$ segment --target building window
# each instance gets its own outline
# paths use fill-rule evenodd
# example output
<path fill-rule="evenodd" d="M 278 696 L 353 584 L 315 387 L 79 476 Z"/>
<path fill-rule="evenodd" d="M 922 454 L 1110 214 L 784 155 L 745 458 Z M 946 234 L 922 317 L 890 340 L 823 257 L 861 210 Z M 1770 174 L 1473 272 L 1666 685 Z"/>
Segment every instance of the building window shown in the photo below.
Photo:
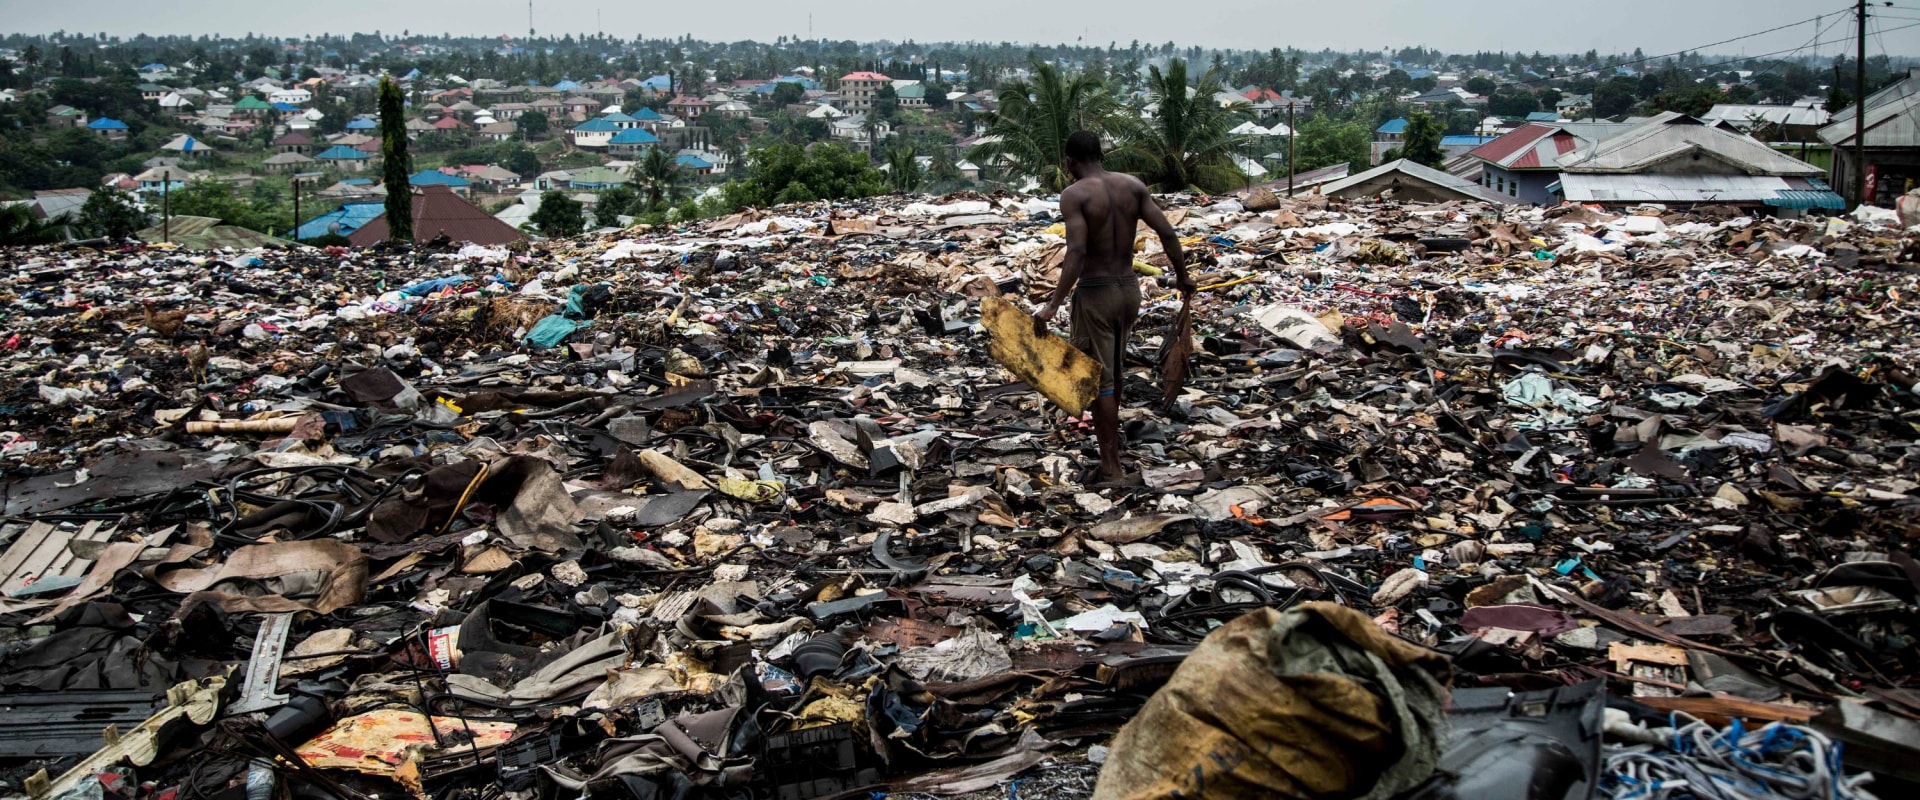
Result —
<path fill-rule="evenodd" d="M 1511 182 L 1509 185 L 1509 195 L 1517 197 L 1517 188 L 1518 190 L 1517 182 Z"/>

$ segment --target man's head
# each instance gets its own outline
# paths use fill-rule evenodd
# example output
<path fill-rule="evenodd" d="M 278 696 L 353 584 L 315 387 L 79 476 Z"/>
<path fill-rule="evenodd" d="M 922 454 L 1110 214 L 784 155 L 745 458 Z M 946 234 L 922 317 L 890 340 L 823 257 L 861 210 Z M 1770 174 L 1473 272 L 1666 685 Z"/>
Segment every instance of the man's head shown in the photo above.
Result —
<path fill-rule="evenodd" d="M 1069 170 L 1076 178 L 1084 176 L 1089 168 L 1102 165 L 1103 156 L 1100 141 L 1097 135 L 1085 130 L 1078 130 L 1068 136 L 1064 148 L 1064 153 L 1068 161 Z"/>

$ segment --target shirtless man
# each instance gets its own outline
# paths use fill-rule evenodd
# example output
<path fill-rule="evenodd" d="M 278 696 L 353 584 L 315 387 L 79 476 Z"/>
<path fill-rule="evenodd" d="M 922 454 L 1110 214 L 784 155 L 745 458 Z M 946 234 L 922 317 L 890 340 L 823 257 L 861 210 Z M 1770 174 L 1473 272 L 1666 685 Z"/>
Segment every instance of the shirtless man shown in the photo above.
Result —
<path fill-rule="evenodd" d="M 1043 333 L 1070 293 L 1073 298 L 1070 320 L 1071 343 L 1102 365 L 1100 391 L 1091 410 L 1100 453 L 1100 475 L 1105 482 L 1125 478 L 1120 456 L 1119 429 L 1120 388 L 1127 339 L 1136 320 L 1141 300 L 1138 281 L 1132 269 L 1136 223 L 1143 220 L 1158 235 L 1177 277 L 1176 287 L 1187 297 L 1196 287 L 1185 266 L 1177 235 L 1141 181 L 1129 175 L 1109 172 L 1104 168 L 1100 140 L 1088 131 L 1076 131 L 1065 142 L 1066 165 L 1077 181 L 1062 192 L 1060 206 L 1065 220 L 1067 247 L 1059 283 L 1050 299 L 1035 315 L 1036 334 Z"/>

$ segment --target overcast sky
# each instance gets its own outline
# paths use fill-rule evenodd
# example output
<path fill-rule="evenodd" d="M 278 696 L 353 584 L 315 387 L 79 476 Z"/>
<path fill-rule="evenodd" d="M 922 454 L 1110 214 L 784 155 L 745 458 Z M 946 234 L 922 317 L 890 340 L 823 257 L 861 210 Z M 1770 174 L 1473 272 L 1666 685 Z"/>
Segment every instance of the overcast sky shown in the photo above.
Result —
<path fill-rule="evenodd" d="M 542 35 L 602 31 L 622 37 L 691 35 L 706 40 L 772 39 L 786 35 L 862 40 L 1065 42 L 1175 42 L 1181 46 L 1252 48 L 1286 47 L 1351 49 L 1423 45 L 1450 52 L 1483 50 L 1628 52 L 1639 46 L 1650 56 L 1703 45 L 1826 14 L 1820 54 L 1851 51 L 1852 22 L 1832 16 L 1852 5 L 1834 0 L 1614 0 L 1540 5 L 1501 0 L 1102 0 L 1093 3 L 1034 0 L 963 0 L 959 2 L 845 0 L 817 6 L 794 0 L 717 0 L 713 2 L 622 2 L 534 0 L 534 25 Z M 268 33 L 278 35 L 364 31 L 521 35 L 527 30 L 527 0 L 333 0 L 293 3 L 282 0 L 0 0 L 0 30 L 41 34 L 57 30 L 135 34 Z M 1896 0 L 1873 25 L 1889 32 L 1869 36 L 1869 54 L 1920 55 L 1920 0 Z M 1731 55 L 1756 55 L 1806 46 L 1816 39 L 1813 23 L 1709 49 Z"/>

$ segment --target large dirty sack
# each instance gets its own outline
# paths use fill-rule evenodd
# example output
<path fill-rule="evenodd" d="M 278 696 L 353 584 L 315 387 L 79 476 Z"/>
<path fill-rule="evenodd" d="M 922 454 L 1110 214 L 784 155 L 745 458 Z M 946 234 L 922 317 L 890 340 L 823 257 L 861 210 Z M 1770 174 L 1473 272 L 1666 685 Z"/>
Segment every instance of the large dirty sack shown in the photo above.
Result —
<path fill-rule="evenodd" d="M 1386 798 L 1412 787 L 1431 774 L 1444 742 L 1447 662 L 1442 656 L 1388 635 L 1364 614 L 1330 603 L 1306 603 L 1282 613 L 1268 608 L 1246 614 L 1211 633 L 1115 739 L 1093 795 L 1096 800 L 1144 800 L 1148 798 Z"/>

